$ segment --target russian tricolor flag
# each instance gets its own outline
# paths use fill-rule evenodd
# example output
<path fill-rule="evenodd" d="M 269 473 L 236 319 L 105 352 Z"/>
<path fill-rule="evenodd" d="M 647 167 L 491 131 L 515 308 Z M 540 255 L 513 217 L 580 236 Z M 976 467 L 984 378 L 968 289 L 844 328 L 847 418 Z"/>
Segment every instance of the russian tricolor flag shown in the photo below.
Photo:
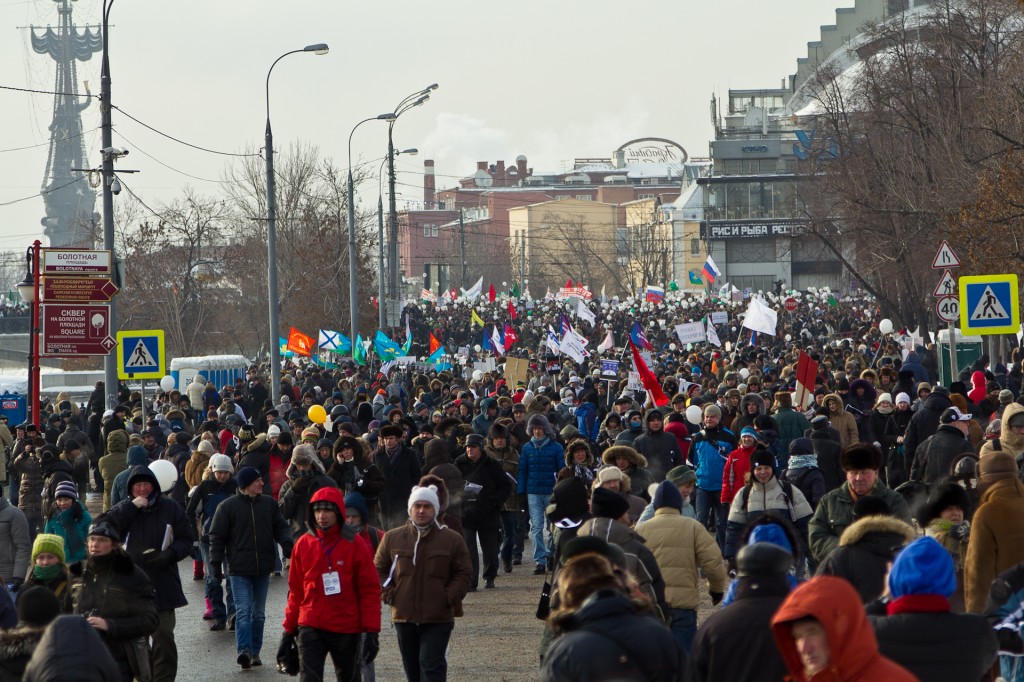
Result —
<path fill-rule="evenodd" d="M 646 301 L 649 302 L 659 303 L 663 301 L 664 297 L 664 289 L 658 286 L 648 285 L 646 292 Z"/>
<path fill-rule="evenodd" d="M 721 272 L 710 255 L 709 255 L 702 269 L 703 273 L 710 283 L 712 282 L 717 278 L 721 276 Z"/>

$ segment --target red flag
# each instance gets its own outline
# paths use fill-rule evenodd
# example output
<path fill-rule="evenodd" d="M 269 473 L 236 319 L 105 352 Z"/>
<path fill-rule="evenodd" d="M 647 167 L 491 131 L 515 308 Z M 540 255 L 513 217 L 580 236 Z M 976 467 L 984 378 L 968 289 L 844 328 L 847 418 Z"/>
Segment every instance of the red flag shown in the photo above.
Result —
<path fill-rule="evenodd" d="M 510 317 L 514 322 L 517 318 L 517 313 L 516 309 L 511 300 L 510 300 L 508 304 L 508 312 Z"/>
<path fill-rule="evenodd" d="M 796 388 L 794 396 L 794 404 L 799 409 L 806 409 L 814 400 L 814 390 L 819 364 L 801 349 L 799 355 L 796 374 Z"/>
<path fill-rule="evenodd" d="M 572 289 L 574 286 L 570 276 L 570 278 L 568 278 L 565 287 L 567 289 Z"/>
<path fill-rule="evenodd" d="M 441 344 L 436 338 L 433 333 L 430 333 L 429 338 L 429 355 L 431 355 L 440 348 Z"/>
<path fill-rule="evenodd" d="M 496 299 L 496 291 L 492 282 L 489 286 L 488 295 L 489 300 L 492 304 Z"/>
<path fill-rule="evenodd" d="M 669 399 L 664 392 L 653 372 L 648 368 L 638 350 L 630 339 L 629 343 L 632 354 L 634 366 L 635 370 L 639 373 L 641 382 L 644 388 L 650 392 L 656 406 L 660 407 L 668 404 Z"/>
<path fill-rule="evenodd" d="M 509 323 L 505 323 L 504 328 L 504 347 L 507 351 L 514 343 L 518 341 L 518 337 L 515 331 Z"/>
<path fill-rule="evenodd" d="M 302 333 L 291 326 L 288 338 L 287 349 L 299 355 L 309 357 L 315 345 L 315 340 L 311 337 Z"/>

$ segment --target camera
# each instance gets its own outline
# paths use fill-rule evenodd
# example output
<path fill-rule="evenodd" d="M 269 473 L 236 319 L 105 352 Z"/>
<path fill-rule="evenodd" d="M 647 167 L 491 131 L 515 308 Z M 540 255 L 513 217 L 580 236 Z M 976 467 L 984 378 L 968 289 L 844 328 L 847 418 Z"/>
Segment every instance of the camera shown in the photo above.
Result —
<path fill-rule="evenodd" d="M 110 188 L 113 195 L 119 195 L 122 189 L 122 185 L 116 176 L 111 179 Z"/>

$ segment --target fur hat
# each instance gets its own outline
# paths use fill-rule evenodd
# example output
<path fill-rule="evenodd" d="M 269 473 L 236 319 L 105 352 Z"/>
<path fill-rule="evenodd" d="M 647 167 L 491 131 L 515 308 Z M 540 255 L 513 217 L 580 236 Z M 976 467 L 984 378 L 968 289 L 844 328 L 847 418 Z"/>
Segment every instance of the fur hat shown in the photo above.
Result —
<path fill-rule="evenodd" d="M 970 517 L 972 505 L 967 491 L 959 484 L 952 482 L 947 482 L 932 490 L 926 505 L 920 515 L 920 521 L 922 525 L 926 526 L 933 520 L 940 517 L 943 510 L 953 506 L 959 507 L 963 512 L 965 519 Z"/>
<path fill-rule="evenodd" d="M 602 456 L 602 460 L 605 464 L 612 465 L 616 464 L 615 460 L 619 457 L 625 457 L 634 465 L 642 468 L 647 466 L 647 462 L 646 458 L 629 445 L 613 445 L 605 450 Z"/>
<path fill-rule="evenodd" d="M 842 452 L 840 456 L 840 463 L 843 471 L 858 470 L 880 470 L 882 462 L 882 454 L 878 447 L 871 444 L 863 443 L 855 443 L 846 447 Z"/>
<path fill-rule="evenodd" d="M 853 508 L 853 514 L 855 519 L 860 519 L 869 516 L 887 516 L 891 515 L 891 509 L 884 499 L 874 496 L 868 495 L 858 499 Z"/>
<path fill-rule="evenodd" d="M 606 466 L 598 471 L 595 480 L 598 485 L 611 481 L 619 481 L 623 480 L 624 474 L 615 466 Z"/>
<path fill-rule="evenodd" d="M 440 512 L 440 502 L 438 496 L 438 488 L 434 485 L 428 486 L 414 486 L 411 491 L 408 499 L 407 508 L 408 512 L 411 516 L 414 503 L 419 502 L 427 502 L 433 507 L 435 514 L 435 518 Z"/>
<path fill-rule="evenodd" d="M 62 564 L 65 560 L 65 543 L 64 538 L 59 535 L 46 533 L 40 533 L 36 537 L 31 549 L 31 563 L 34 564 L 37 557 L 43 553 L 48 553 L 57 557 Z"/>
<path fill-rule="evenodd" d="M 307 465 L 314 466 L 314 462 L 318 459 L 314 446 L 304 443 L 294 447 L 291 459 L 291 463 L 296 466 L 303 465 Z"/>
<path fill-rule="evenodd" d="M 405 433 L 403 429 L 400 426 L 392 424 L 387 424 L 380 428 L 379 434 L 379 438 L 384 439 L 384 438 L 393 437 L 400 439 L 404 437 Z"/>
<path fill-rule="evenodd" d="M 787 391 L 779 391 L 774 394 L 775 403 L 780 407 L 792 407 L 792 394 Z"/>
<path fill-rule="evenodd" d="M 212 457 L 215 453 L 215 449 L 211 441 L 203 440 L 198 443 L 197 450 L 200 454 L 210 456 Z"/>
<path fill-rule="evenodd" d="M 604 488 L 598 488 L 593 491 L 591 502 L 591 511 L 595 517 L 618 519 L 624 515 L 629 509 L 629 502 L 623 495 Z"/>

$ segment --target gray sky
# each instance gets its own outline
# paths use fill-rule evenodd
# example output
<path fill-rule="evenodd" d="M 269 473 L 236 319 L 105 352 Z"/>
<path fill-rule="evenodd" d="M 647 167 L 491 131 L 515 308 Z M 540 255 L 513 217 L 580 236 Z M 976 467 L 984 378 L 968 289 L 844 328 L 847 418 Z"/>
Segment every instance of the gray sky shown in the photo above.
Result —
<path fill-rule="evenodd" d="M 111 54 L 114 104 L 155 128 L 196 145 L 231 152 L 253 150 L 263 145 L 266 70 L 282 52 L 325 41 L 332 47 L 328 56 L 292 55 L 276 65 L 271 85 L 271 113 L 277 150 L 299 140 L 314 144 L 346 168 L 346 139 L 355 122 L 389 110 L 406 95 L 434 82 L 441 84 L 428 103 L 405 114 L 395 126 L 396 147 L 418 147 L 421 155 L 399 162 L 400 199 L 419 200 L 423 159 L 435 158 L 439 189 L 473 172 L 477 160 L 512 162 L 521 153 L 535 170 L 559 170 L 576 157 L 606 157 L 624 141 L 645 136 L 666 137 L 681 143 L 692 156 L 707 156 L 710 136 L 709 98 L 713 92 L 724 95 L 728 88 L 778 87 L 824 24 L 834 23 L 834 7 L 849 2 L 813 0 L 661 0 L 638 4 L 620 0 L 491 2 L 398 0 L 387 2 L 224 0 L 155 3 L 119 0 L 112 9 Z M 114 144 L 133 151 L 119 166 L 143 171 L 124 178 L 152 208 L 175 197 L 185 185 L 214 196 L 228 158 L 194 150 L 153 133 L 114 112 Z M 24 25 L 57 24 L 56 4 L 51 0 L 0 0 L 0 84 L 49 90 L 53 84 L 53 62 L 32 52 Z M 52 102 L 47 96 L 0 91 L 0 150 L 47 142 Z M 0 153 L 0 204 L 39 192 L 47 146 Z M 20 249 L 41 237 L 42 198 L 0 207 L 0 249 Z M 353 142 L 354 163 L 384 158 L 387 124 L 371 122 L 358 129 Z M 83 115 L 90 165 L 99 165 L 99 111 L 96 101 Z M 77 24 L 99 23 L 100 0 L 78 0 L 73 4 Z M 78 77 L 98 93 L 100 60 L 79 63 Z M 376 203 L 376 186 L 369 182 L 357 188 L 362 201 Z"/>

